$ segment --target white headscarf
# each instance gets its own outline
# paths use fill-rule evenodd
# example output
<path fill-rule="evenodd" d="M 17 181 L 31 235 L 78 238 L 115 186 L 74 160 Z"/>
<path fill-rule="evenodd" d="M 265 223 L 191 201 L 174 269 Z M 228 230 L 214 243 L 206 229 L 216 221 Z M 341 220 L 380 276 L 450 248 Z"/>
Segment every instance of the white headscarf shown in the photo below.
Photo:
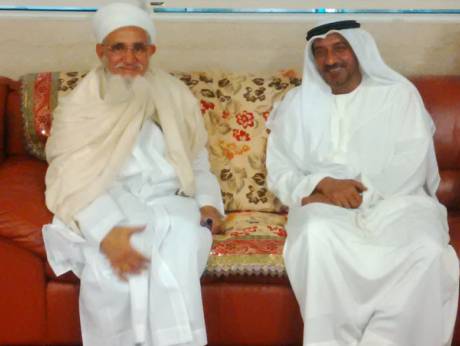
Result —
<path fill-rule="evenodd" d="M 379 52 L 375 41 L 369 33 L 360 28 L 353 28 L 340 30 L 331 30 L 320 36 L 315 36 L 308 41 L 305 48 L 303 78 L 302 85 L 290 91 L 279 106 L 275 108 L 270 116 L 267 126 L 277 137 L 277 141 L 283 141 L 286 152 L 292 155 L 300 171 L 311 172 L 324 170 L 326 166 L 328 172 L 343 171 L 343 167 L 323 162 L 322 158 L 328 155 L 330 142 L 323 140 L 328 137 L 329 125 L 333 110 L 334 101 L 330 86 L 325 82 L 317 70 L 312 51 L 312 44 L 315 39 L 324 37 L 333 32 L 337 32 L 345 38 L 352 48 L 359 62 L 361 71 L 364 78 L 382 85 L 403 85 L 413 91 L 421 104 L 424 120 L 429 128 L 434 132 L 434 125 L 431 117 L 425 109 L 422 99 L 414 85 L 403 76 L 386 65 Z M 437 171 L 435 156 L 431 159 L 433 171 Z M 439 180 L 437 173 L 427 179 L 435 181 Z"/>
<path fill-rule="evenodd" d="M 138 6 L 128 3 L 113 3 L 99 8 L 93 18 L 93 28 L 98 43 L 102 43 L 106 36 L 115 30 L 122 27 L 133 26 L 139 27 L 145 30 L 149 36 L 151 44 L 156 44 L 156 30 L 152 19 L 148 12 Z"/>

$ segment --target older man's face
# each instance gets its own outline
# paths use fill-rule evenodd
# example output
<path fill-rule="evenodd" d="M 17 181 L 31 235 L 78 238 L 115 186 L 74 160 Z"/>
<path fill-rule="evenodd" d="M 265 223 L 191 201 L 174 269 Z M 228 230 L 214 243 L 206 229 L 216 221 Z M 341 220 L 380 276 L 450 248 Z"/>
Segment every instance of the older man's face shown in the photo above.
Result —
<path fill-rule="evenodd" d="M 96 46 L 96 53 L 110 73 L 116 75 L 120 75 L 124 77 L 133 77 L 145 74 L 148 68 L 150 58 L 155 52 L 156 46 L 149 44 L 148 34 L 141 28 L 133 26 L 129 26 L 120 28 L 112 32 L 105 38 L 103 43 Z"/>
<path fill-rule="evenodd" d="M 323 38 L 319 38 L 315 39 L 312 45 L 312 50 L 317 70 L 324 80 L 330 86 L 333 94 L 344 94 L 353 91 L 360 83 L 362 77 L 358 61 L 351 47 L 346 39 L 338 33 L 332 33 Z"/>

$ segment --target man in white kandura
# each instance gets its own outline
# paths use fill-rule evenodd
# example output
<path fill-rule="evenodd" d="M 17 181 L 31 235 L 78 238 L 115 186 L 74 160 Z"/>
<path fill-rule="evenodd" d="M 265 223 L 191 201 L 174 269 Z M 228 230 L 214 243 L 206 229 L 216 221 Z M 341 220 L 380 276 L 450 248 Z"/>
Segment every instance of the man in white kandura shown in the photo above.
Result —
<path fill-rule="evenodd" d="M 302 85 L 289 93 L 270 117 L 267 162 L 269 187 L 290 208 L 286 227 L 288 235 L 284 255 L 287 272 L 300 307 L 304 323 L 304 345 L 339 346 L 351 345 L 370 346 L 438 346 L 450 344 L 457 310 L 459 266 L 457 257 L 449 242 L 446 210 L 434 196 L 440 180 L 432 138 L 434 126 L 415 87 L 407 80 L 384 63 L 372 38 L 356 21 L 348 20 L 320 25 L 308 32 Z"/>
<path fill-rule="evenodd" d="M 223 208 L 217 179 L 210 173 L 205 143 L 207 138 L 197 101 L 183 83 L 161 70 L 149 67 L 149 60 L 155 51 L 155 29 L 148 13 L 139 7 L 123 3 L 116 3 L 100 8 L 93 20 L 97 41 L 96 52 L 102 64 L 88 73 L 71 94 L 61 100 L 55 112 L 51 134 L 45 149 L 49 165 L 46 177 L 46 204 L 55 216 L 52 224 L 45 226 L 43 230 L 48 259 L 56 275 L 71 270 L 81 278 L 80 313 L 83 344 L 87 346 L 172 345 L 203 345 L 207 343 L 201 296 L 200 277 L 205 267 L 212 240 L 211 232 L 199 224 L 207 223 L 215 233 L 219 230 Z"/>

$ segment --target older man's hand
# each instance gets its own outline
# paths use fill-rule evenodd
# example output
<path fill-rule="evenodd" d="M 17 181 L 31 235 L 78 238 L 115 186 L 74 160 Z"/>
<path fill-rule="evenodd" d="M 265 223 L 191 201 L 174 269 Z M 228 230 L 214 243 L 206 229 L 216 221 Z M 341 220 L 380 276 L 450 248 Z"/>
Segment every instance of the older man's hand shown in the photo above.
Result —
<path fill-rule="evenodd" d="M 218 210 L 212 206 L 205 206 L 200 208 L 201 217 L 200 222 L 201 226 L 207 227 L 211 230 L 212 234 L 218 234 L 222 232 L 222 216 Z"/>
<path fill-rule="evenodd" d="M 346 208 L 357 208 L 361 205 L 362 201 L 362 193 L 368 189 L 360 182 L 355 180 L 349 179 L 343 179 L 343 180 L 326 177 L 319 182 L 317 186 L 315 191 L 321 193 L 327 198 L 335 205 L 340 206 Z"/>
<path fill-rule="evenodd" d="M 127 274 L 137 274 L 147 268 L 149 260 L 132 247 L 130 241 L 130 237 L 135 233 L 141 232 L 145 229 L 144 225 L 140 227 L 115 227 L 105 236 L 100 245 L 101 252 L 108 258 L 113 269 L 122 280 L 127 280 Z"/>

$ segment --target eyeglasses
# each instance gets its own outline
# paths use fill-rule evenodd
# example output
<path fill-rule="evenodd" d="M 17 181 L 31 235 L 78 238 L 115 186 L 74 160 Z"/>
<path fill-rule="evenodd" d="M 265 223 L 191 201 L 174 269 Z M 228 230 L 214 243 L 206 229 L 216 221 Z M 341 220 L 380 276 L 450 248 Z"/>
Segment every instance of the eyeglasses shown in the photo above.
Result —
<path fill-rule="evenodd" d="M 114 44 L 109 46 L 105 45 L 107 47 L 111 54 L 117 57 L 125 56 L 128 52 L 129 51 L 131 51 L 136 57 L 140 57 L 146 54 L 147 51 L 149 46 L 143 43 L 135 43 L 131 46 L 129 46 L 123 43 L 116 43 Z"/>

